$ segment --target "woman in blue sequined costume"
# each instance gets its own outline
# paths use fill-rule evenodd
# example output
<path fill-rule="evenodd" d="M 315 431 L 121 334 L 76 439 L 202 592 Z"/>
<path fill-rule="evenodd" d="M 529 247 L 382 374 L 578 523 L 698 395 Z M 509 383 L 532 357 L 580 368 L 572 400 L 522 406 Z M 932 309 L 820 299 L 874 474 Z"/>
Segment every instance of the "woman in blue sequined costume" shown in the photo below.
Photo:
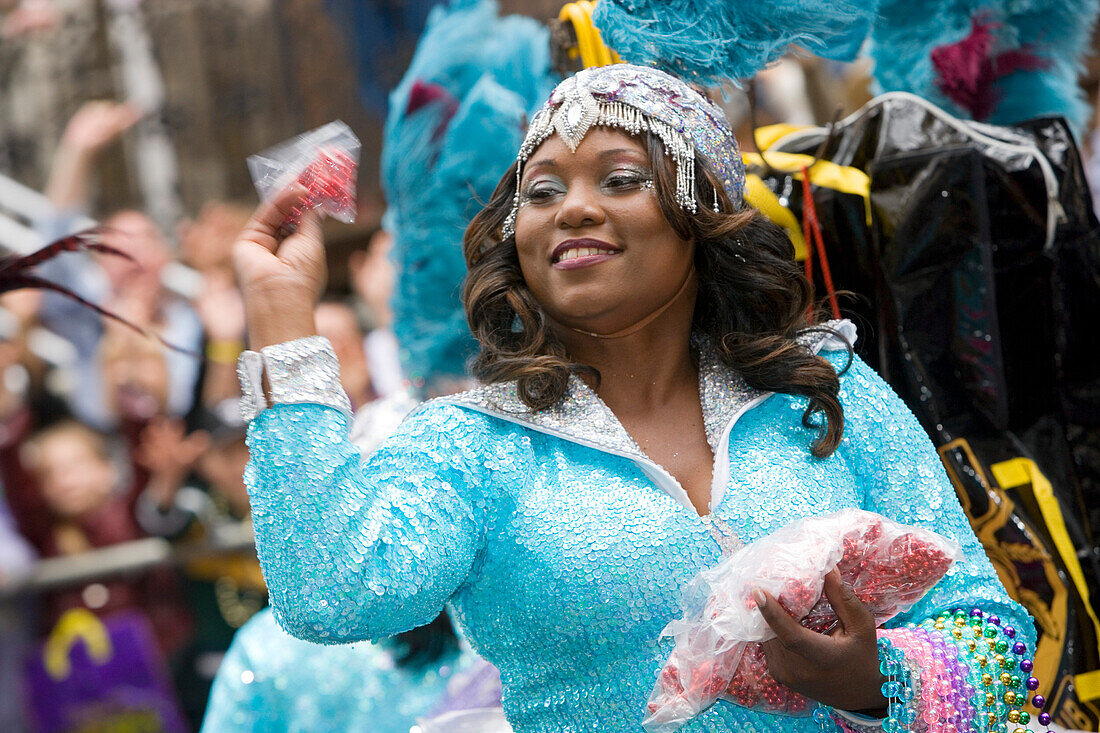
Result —
<path fill-rule="evenodd" d="M 876 645 L 874 627 L 845 626 L 829 637 L 806 631 L 766 644 L 767 656 L 793 672 L 778 679 L 824 704 L 815 717 L 778 717 L 719 701 L 683 727 L 688 731 L 811 731 L 834 726 L 884 725 L 885 730 L 1000 730 L 1020 714 L 1035 629 L 1023 609 L 1009 599 L 971 530 L 930 442 L 912 415 L 878 376 L 849 351 L 855 330 L 844 322 L 809 328 L 810 295 L 785 234 L 742 205 L 743 171 L 735 140 L 719 110 L 678 79 L 649 69 L 622 65 L 582 71 L 561 84 L 533 120 L 515 165 L 466 233 L 466 309 L 481 351 L 473 369 L 485 387 L 425 404 L 363 465 L 346 437 L 348 418 L 332 348 L 312 334 L 309 305 L 324 281 L 318 220 L 306 217 L 299 232 L 280 242 L 274 232 L 295 202 L 293 191 L 261 208 L 234 248 L 249 313 L 251 340 L 264 351 L 241 356 L 252 460 L 247 473 L 260 556 L 278 621 L 293 634 L 322 643 L 377 638 L 425 623 L 449 603 L 475 649 L 501 670 L 506 715 L 516 731 L 637 731 L 646 712 L 646 700 L 669 650 L 659 633 L 679 612 L 681 586 L 739 542 L 750 542 L 796 519 L 856 506 L 955 538 L 966 555 L 915 608 L 888 623 L 908 641 Z M 947 695 L 968 700 L 963 717 L 941 722 Z M 887 700 L 880 691 L 884 672 L 898 679 Z M 889 705 L 885 723 L 849 714 L 860 709 L 881 718 Z M 943 642 L 926 655 L 919 652 L 928 638 Z M 867 617 L 857 600 L 849 620 Z M 997 635 L 1011 624 L 1011 643 Z"/>

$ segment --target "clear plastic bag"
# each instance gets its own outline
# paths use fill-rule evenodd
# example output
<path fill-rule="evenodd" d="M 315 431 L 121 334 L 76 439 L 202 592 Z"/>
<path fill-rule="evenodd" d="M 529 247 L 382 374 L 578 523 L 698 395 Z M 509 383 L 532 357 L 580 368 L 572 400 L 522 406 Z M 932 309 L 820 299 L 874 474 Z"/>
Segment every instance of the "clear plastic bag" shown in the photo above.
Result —
<path fill-rule="evenodd" d="M 878 626 L 910 608 L 939 581 L 961 554 L 959 543 L 927 530 L 903 525 L 871 512 L 849 509 L 828 515 L 798 520 L 741 549 L 694 577 L 684 589 L 684 617 L 669 623 L 661 635 L 675 639 L 675 646 L 650 696 L 644 726 L 648 731 L 671 733 L 720 698 L 757 710 L 794 715 L 808 715 L 812 710 L 812 702 L 775 681 L 768 672 L 761 643 L 775 636 L 758 610 L 752 592 L 756 587 L 767 591 L 807 628 L 827 634 L 837 622 L 836 614 L 822 594 L 824 576 L 835 567 L 871 611 Z"/>
<path fill-rule="evenodd" d="M 300 135 L 248 158 L 247 165 L 255 187 L 261 199 L 265 201 L 297 181 L 309 192 L 284 224 L 284 229 L 293 230 L 304 211 L 320 208 L 325 214 L 344 222 L 353 222 L 356 215 L 356 184 L 361 143 L 346 124 L 338 120 Z"/>

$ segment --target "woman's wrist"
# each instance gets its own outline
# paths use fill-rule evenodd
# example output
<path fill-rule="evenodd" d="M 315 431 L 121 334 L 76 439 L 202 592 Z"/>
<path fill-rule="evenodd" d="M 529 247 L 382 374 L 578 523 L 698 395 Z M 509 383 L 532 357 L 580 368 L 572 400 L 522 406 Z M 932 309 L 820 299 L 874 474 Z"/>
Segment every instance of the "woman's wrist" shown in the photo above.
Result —
<path fill-rule="evenodd" d="M 270 301 L 253 304 L 249 302 L 248 329 L 248 343 L 251 350 L 259 351 L 267 347 L 314 335 L 316 331 L 312 302 L 288 298 L 288 302 L 279 303 Z"/>
<path fill-rule="evenodd" d="M 238 339 L 212 339 L 207 342 L 205 350 L 206 356 L 209 361 L 219 364 L 228 365 L 235 365 L 240 354 L 245 348 L 244 340 Z"/>
<path fill-rule="evenodd" d="M 887 678 L 879 669 L 879 658 L 877 653 L 874 659 L 873 668 L 866 673 L 860 675 L 858 685 L 853 685 L 853 696 L 851 702 L 841 708 L 849 712 L 873 718 L 885 718 L 888 702 L 882 691 L 883 685 L 887 682 Z"/>

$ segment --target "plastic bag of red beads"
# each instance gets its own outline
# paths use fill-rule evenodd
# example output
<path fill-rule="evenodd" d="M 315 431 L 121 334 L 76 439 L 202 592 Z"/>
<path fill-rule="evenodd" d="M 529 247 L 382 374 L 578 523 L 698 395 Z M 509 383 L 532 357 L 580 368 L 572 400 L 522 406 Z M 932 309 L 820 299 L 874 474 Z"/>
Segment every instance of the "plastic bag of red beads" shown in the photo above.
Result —
<path fill-rule="evenodd" d="M 306 189 L 303 199 L 284 223 L 284 228 L 290 230 L 295 228 L 303 212 L 318 208 L 326 214 L 344 222 L 353 222 L 356 215 L 356 184 L 361 143 L 346 124 L 337 120 L 293 138 L 248 158 L 247 165 L 255 187 L 262 200 L 267 200 L 296 182 Z"/>
<path fill-rule="evenodd" d="M 961 556 L 961 547 L 954 541 L 924 529 L 903 525 L 871 512 L 851 509 L 828 515 L 798 520 L 731 554 L 715 566 L 700 573 L 684 587 L 683 617 L 668 624 L 661 636 L 674 638 L 676 644 L 648 700 L 648 714 L 643 723 L 646 730 L 662 733 L 673 732 L 721 698 L 752 709 L 790 715 L 810 715 L 815 703 L 775 681 L 770 675 L 761 643 L 774 637 L 751 593 L 756 587 L 767 591 L 806 627 L 827 634 L 837 622 L 836 614 L 822 594 L 825 575 L 835 567 L 880 624 L 911 608 Z"/>

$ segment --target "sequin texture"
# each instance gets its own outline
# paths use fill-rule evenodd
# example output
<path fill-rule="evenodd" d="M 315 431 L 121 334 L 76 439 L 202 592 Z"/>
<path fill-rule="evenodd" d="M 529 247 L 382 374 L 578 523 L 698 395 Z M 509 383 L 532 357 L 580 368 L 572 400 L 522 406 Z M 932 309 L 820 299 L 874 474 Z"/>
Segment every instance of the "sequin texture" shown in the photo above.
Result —
<path fill-rule="evenodd" d="M 582 385 L 573 385 L 569 401 L 549 416 L 507 410 L 514 395 L 506 384 L 488 388 L 497 405 L 484 393 L 430 403 L 416 410 L 364 466 L 347 436 L 347 418 L 337 410 L 315 405 L 278 404 L 254 420 L 248 433 L 252 457 L 246 476 L 252 497 L 258 549 L 277 617 L 292 633 L 318 642 L 378 638 L 428 622 L 448 599 L 474 649 L 501 670 L 506 714 L 517 733 L 560 731 L 637 731 L 650 689 L 671 648 L 658 640 L 663 626 L 679 612 L 682 584 L 723 556 L 720 535 L 750 542 L 798 518 L 858 507 L 959 540 L 966 555 L 920 603 L 888 625 L 918 622 L 946 609 L 975 606 L 999 615 L 1033 646 L 1032 621 L 1008 597 L 965 518 L 932 445 L 912 414 L 872 370 L 857 359 L 840 379 L 847 429 L 838 452 L 819 460 L 809 453 L 814 434 L 800 424 L 805 398 L 751 393 L 728 371 L 704 369 L 701 379 L 717 390 L 713 399 L 703 397 L 707 428 L 717 436 L 712 514 L 701 518 L 675 495 L 675 481 L 609 429 L 613 415 Z M 684 727 L 683 731 L 817 731 L 815 719 L 775 717 L 720 701 Z M 825 340 L 823 355 L 840 370 L 849 355 Z"/>
<path fill-rule="evenodd" d="M 263 395 L 262 378 L 265 368 L 270 388 L 270 395 L 272 403 L 313 403 L 332 407 L 348 415 L 352 414 L 350 400 L 342 388 L 339 378 L 339 364 L 328 339 L 321 336 L 311 336 L 266 347 L 261 352 L 245 351 L 239 356 L 237 369 L 242 388 L 241 413 L 245 420 L 251 420 L 266 408 L 266 400 Z"/>

